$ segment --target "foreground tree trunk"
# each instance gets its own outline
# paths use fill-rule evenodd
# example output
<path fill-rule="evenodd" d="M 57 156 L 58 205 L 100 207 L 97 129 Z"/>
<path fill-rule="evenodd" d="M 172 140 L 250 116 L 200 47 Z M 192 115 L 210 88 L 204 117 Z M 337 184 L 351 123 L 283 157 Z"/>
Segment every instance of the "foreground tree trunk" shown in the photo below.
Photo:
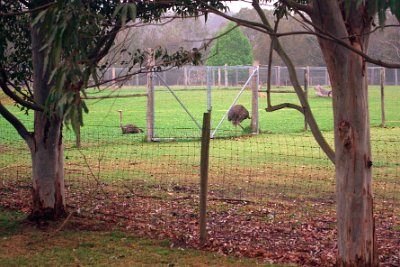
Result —
<path fill-rule="evenodd" d="M 32 161 L 32 185 L 33 203 L 32 211 L 30 219 L 54 219 L 65 215 L 64 171 L 63 156 L 62 129 L 62 118 L 50 111 L 46 113 L 39 111 L 35 111 L 34 118 L 34 131 L 31 142 L 28 142 L 31 153 Z M 52 86 L 49 82 L 49 71 L 45 69 L 44 62 L 45 62 L 44 35 L 41 29 L 41 23 L 39 22 L 33 26 L 31 31 L 33 64 L 34 72 L 33 80 L 34 100 L 38 104 L 44 107 Z"/>
<path fill-rule="evenodd" d="M 53 219 L 61 217 L 65 215 L 64 171 L 62 135 L 62 121 L 59 119 L 49 120 L 45 118 L 41 112 L 36 112 L 35 117 L 34 147 L 31 148 L 32 164 L 32 187 L 33 201 L 32 212 L 30 216 L 31 219 Z"/>
<path fill-rule="evenodd" d="M 370 141 L 370 130 L 368 106 L 368 90 L 366 64 L 362 57 L 331 41 L 318 39 L 327 65 L 332 87 L 334 118 L 336 181 L 338 236 L 338 266 L 377 266 L 377 259 L 374 228 L 372 185 L 371 187 L 371 169 L 372 165 Z M 337 1 L 328 1 L 321 5 L 314 1 L 315 6 L 318 6 L 318 12 L 310 16 L 319 31 L 327 32 L 340 39 L 348 37 L 346 42 L 353 47 L 366 52 L 368 43 L 368 32 L 370 28 L 372 18 L 368 16 L 366 9 L 362 4 L 359 8 L 352 6 L 348 18 L 344 18 L 344 6 L 340 7 Z"/>

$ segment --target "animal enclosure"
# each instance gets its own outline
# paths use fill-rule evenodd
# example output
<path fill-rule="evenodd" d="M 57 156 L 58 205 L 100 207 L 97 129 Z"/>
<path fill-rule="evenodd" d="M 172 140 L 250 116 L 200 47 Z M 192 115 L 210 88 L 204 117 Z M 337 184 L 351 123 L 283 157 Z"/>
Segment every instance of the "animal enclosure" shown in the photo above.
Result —
<path fill-rule="evenodd" d="M 134 118 L 134 121 L 127 121 L 142 129 L 148 128 L 147 132 L 151 135 L 148 140 L 153 140 L 175 139 L 184 136 L 200 137 L 201 129 L 201 117 L 203 113 L 212 109 L 213 113 L 212 127 L 214 131 L 212 137 L 224 137 L 218 134 L 219 129 L 226 134 L 231 130 L 230 136 L 243 134 L 228 125 L 225 119 L 230 108 L 236 104 L 242 105 L 250 111 L 252 117 L 250 126 L 245 124 L 246 132 L 257 133 L 264 123 L 257 114 L 266 107 L 267 97 L 266 88 L 267 68 L 263 66 L 258 67 L 256 73 L 254 67 L 242 66 L 190 67 L 178 68 L 159 73 L 155 72 L 151 81 L 153 100 L 153 107 L 148 106 L 144 99 L 138 100 L 137 97 L 149 95 L 149 82 L 147 74 L 136 75 L 128 79 L 124 79 L 122 83 L 109 83 L 111 89 L 104 92 L 93 91 L 88 93 L 101 98 L 105 94 L 111 97 L 136 97 L 132 101 L 136 107 L 125 106 L 122 108 L 125 118 Z M 293 103 L 298 104 L 297 96 L 284 96 L 279 94 L 295 94 L 294 90 L 284 86 L 290 83 L 287 68 L 276 66 L 272 68 L 271 83 L 274 87 L 271 92 L 272 104 L 285 102 L 281 100 L 288 99 Z M 315 94 L 329 96 L 329 76 L 325 67 L 308 67 L 296 69 L 300 83 L 305 83 L 305 70 L 308 77 L 307 84 L 309 88 L 318 88 L 321 84 L 326 88 L 323 92 L 319 91 Z M 368 67 L 369 85 L 382 85 L 398 84 L 399 70 L 384 69 L 379 67 Z M 103 73 L 102 78 L 105 82 L 126 75 L 127 70 L 114 68 Z M 385 125 L 386 121 L 383 104 L 381 104 L 381 124 Z M 381 95 L 374 95 L 374 101 L 380 98 L 384 104 L 384 95 L 382 90 Z M 147 121 L 143 124 L 142 119 L 145 115 L 147 109 Z M 253 94 L 255 90 L 259 91 L 257 95 Z M 234 102 L 229 104 L 229 99 Z M 386 98 L 391 96 L 389 92 Z M 152 118 L 151 124 L 148 119 Z M 385 75 L 381 76 L 383 70 Z M 389 127 L 391 122 L 389 117 Z"/>
<path fill-rule="evenodd" d="M 257 251 L 276 262 L 289 263 L 292 256 L 301 255 L 305 260 L 296 264 L 330 266 L 334 261 L 334 255 L 328 254 L 329 250 L 334 250 L 335 228 L 335 183 L 333 167 L 316 143 L 310 133 L 303 131 L 303 116 L 296 111 L 286 110 L 270 113 L 264 111 L 266 99 L 262 95 L 258 102 L 260 112 L 259 125 L 261 133 L 255 137 L 225 121 L 219 132 L 219 138 L 211 140 L 209 164 L 209 180 L 208 231 L 214 247 L 220 247 L 222 253 L 233 255 L 245 245 L 249 250 L 244 255 L 254 256 L 253 252 Z M 68 129 L 64 130 L 67 201 L 72 212 L 79 210 L 80 215 L 111 222 L 128 231 L 170 239 L 177 243 L 197 248 L 199 187 L 200 141 L 197 134 L 198 128 L 188 118 L 168 90 L 156 86 L 156 133 L 166 136 L 180 136 L 178 141 L 144 143 L 145 133 L 125 135 L 121 132 L 118 109 L 124 111 L 123 124 L 134 124 L 146 130 L 146 98 L 87 99 L 90 112 L 84 118 L 85 124 L 81 131 L 81 149 L 75 148 L 73 132 Z M 400 120 L 397 108 L 400 98 L 399 87 L 386 87 L 386 106 L 387 128 L 380 128 L 380 92 L 378 87 L 371 87 L 369 92 L 372 133 L 373 179 L 378 244 L 382 265 L 394 262 L 400 238 L 400 162 L 398 157 L 400 133 Z M 12 205 L 14 190 L 25 190 L 28 200 L 31 166 L 29 152 L 14 130 L 0 117 L 0 197 Z M 328 141 L 332 143 L 332 115 L 331 98 L 317 98 L 311 89 L 309 100 L 319 125 Z M 200 121 L 207 104 L 207 88 L 198 87 L 184 90 L 174 87 L 176 93 L 191 109 L 192 114 Z M 214 130 L 240 88 L 222 89 L 213 93 L 212 126 Z M 276 103 L 297 101 L 295 94 L 274 94 L 272 100 Z M 144 92 L 144 88 L 121 88 L 118 94 L 130 94 Z M 251 92 L 245 90 L 238 103 L 246 105 L 251 101 Z M 272 252 L 278 249 L 284 250 L 288 258 L 278 258 Z M 19 117 L 32 128 L 32 118 L 19 113 Z M 308 230 L 318 233 L 311 238 L 305 234 Z M 94 95 L 106 95 L 111 92 L 106 90 Z M 245 129 L 251 123 L 247 120 L 242 122 Z M 11 103 L 6 107 L 16 110 Z"/>

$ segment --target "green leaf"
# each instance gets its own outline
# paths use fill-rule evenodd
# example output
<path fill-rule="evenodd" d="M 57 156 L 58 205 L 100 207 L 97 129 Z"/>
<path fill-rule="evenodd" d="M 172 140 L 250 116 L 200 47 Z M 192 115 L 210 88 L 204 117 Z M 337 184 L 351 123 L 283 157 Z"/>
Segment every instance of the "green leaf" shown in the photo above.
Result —
<path fill-rule="evenodd" d="M 127 20 L 128 6 L 129 5 L 124 5 L 121 11 L 121 20 L 120 20 L 122 28 L 124 26 L 125 26 Z"/>
<path fill-rule="evenodd" d="M 345 3 L 345 14 L 346 18 L 348 18 L 350 13 L 350 10 L 352 2 L 351 0 L 346 0 Z"/>
<path fill-rule="evenodd" d="M 390 10 L 396 17 L 400 22 L 400 1 L 398 0 L 390 0 L 389 4 L 390 6 Z"/>
<path fill-rule="evenodd" d="M 120 11 L 121 9 L 124 5 L 120 4 L 122 5 L 118 5 L 115 9 L 112 15 L 112 18 L 116 18 L 116 17 Z"/>
<path fill-rule="evenodd" d="M 82 106 L 83 109 L 86 114 L 87 112 L 88 114 L 89 110 L 87 106 L 85 101 L 81 100 Z"/>
<path fill-rule="evenodd" d="M 130 3 L 129 5 L 128 3 L 129 11 L 130 20 L 134 21 L 136 19 L 137 11 L 137 7 L 135 3 Z"/>
<path fill-rule="evenodd" d="M 46 15 L 47 11 L 48 10 L 44 10 L 40 12 L 34 19 L 32 23 L 32 26 L 36 25 L 41 19 L 42 21 L 42 18 Z"/>

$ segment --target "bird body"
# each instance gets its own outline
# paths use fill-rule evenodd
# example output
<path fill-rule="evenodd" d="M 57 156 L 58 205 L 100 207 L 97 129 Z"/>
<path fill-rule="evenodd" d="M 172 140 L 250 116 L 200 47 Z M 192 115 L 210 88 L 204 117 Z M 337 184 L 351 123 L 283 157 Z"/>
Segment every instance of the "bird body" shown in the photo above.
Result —
<path fill-rule="evenodd" d="M 120 125 L 121 129 L 123 134 L 138 133 L 142 133 L 143 131 L 142 129 L 132 124 L 127 124 L 129 125 L 123 125 L 125 126 Z"/>
<path fill-rule="evenodd" d="M 229 110 L 228 115 L 228 121 L 231 121 L 234 126 L 235 126 L 239 125 L 243 130 L 243 128 L 240 123 L 244 120 L 247 119 L 251 119 L 251 118 L 247 109 L 242 105 L 235 105 Z"/>
<path fill-rule="evenodd" d="M 142 129 L 132 124 L 122 125 L 122 110 L 117 111 L 120 113 L 120 127 L 122 131 L 123 134 L 131 134 L 142 133 L 143 131 Z"/>

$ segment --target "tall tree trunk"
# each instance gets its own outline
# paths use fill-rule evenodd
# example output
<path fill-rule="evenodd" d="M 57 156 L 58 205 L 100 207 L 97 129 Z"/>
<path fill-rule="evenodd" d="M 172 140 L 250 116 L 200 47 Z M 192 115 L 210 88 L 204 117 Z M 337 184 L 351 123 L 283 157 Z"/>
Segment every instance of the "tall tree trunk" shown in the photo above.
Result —
<path fill-rule="evenodd" d="M 334 123 L 336 179 L 338 244 L 338 266 L 377 266 L 377 260 L 375 240 L 373 208 L 373 199 L 371 181 L 371 170 L 372 162 L 371 158 L 369 114 L 368 109 L 368 90 L 366 66 L 362 57 L 333 42 L 319 39 L 323 55 L 325 59 L 330 77 L 332 88 L 334 116 Z M 354 35 L 348 38 L 348 44 L 358 49 L 366 51 L 368 40 L 368 33 L 371 21 L 365 10 L 353 6 L 347 19 L 343 18 L 344 13 L 337 1 L 328 1 L 318 7 L 318 13 L 311 16 L 314 23 L 322 30 L 330 33 L 338 38 Z"/>
<path fill-rule="evenodd" d="M 65 215 L 64 171 L 62 135 L 62 121 L 59 119 L 48 119 L 40 112 L 36 112 L 35 117 L 34 147 L 31 148 L 32 164 L 32 184 L 33 204 L 31 216 L 32 219 L 51 219 L 61 217 Z"/>
<path fill-rule="evenodd" d="M 64 172 L 63 157 L 62 128 L 62 119 L 56 114 L 51 114 L 35 111 L 34 118 L 34 127 L 33 142 L 29 144 L 32 160 L 32 180 L 33 184 L 32 188 L 33 200 L 33 204 L 31 218 L 36 219 L 42 218 L 46 219 L 59 217 L 65 214 Z M 34 99 L 37 104 L 44 106 L 49 95 L 52 86 L 49 82 L 49 71 L 44 67 L 46 49 L 43 49 L 45 42 L 44 34 L 41 30 L 41 22 L 37 22 L 32 28 L 31 34 L 32 42 L 32 52 L 34 73 L 33 80 Z"/>

